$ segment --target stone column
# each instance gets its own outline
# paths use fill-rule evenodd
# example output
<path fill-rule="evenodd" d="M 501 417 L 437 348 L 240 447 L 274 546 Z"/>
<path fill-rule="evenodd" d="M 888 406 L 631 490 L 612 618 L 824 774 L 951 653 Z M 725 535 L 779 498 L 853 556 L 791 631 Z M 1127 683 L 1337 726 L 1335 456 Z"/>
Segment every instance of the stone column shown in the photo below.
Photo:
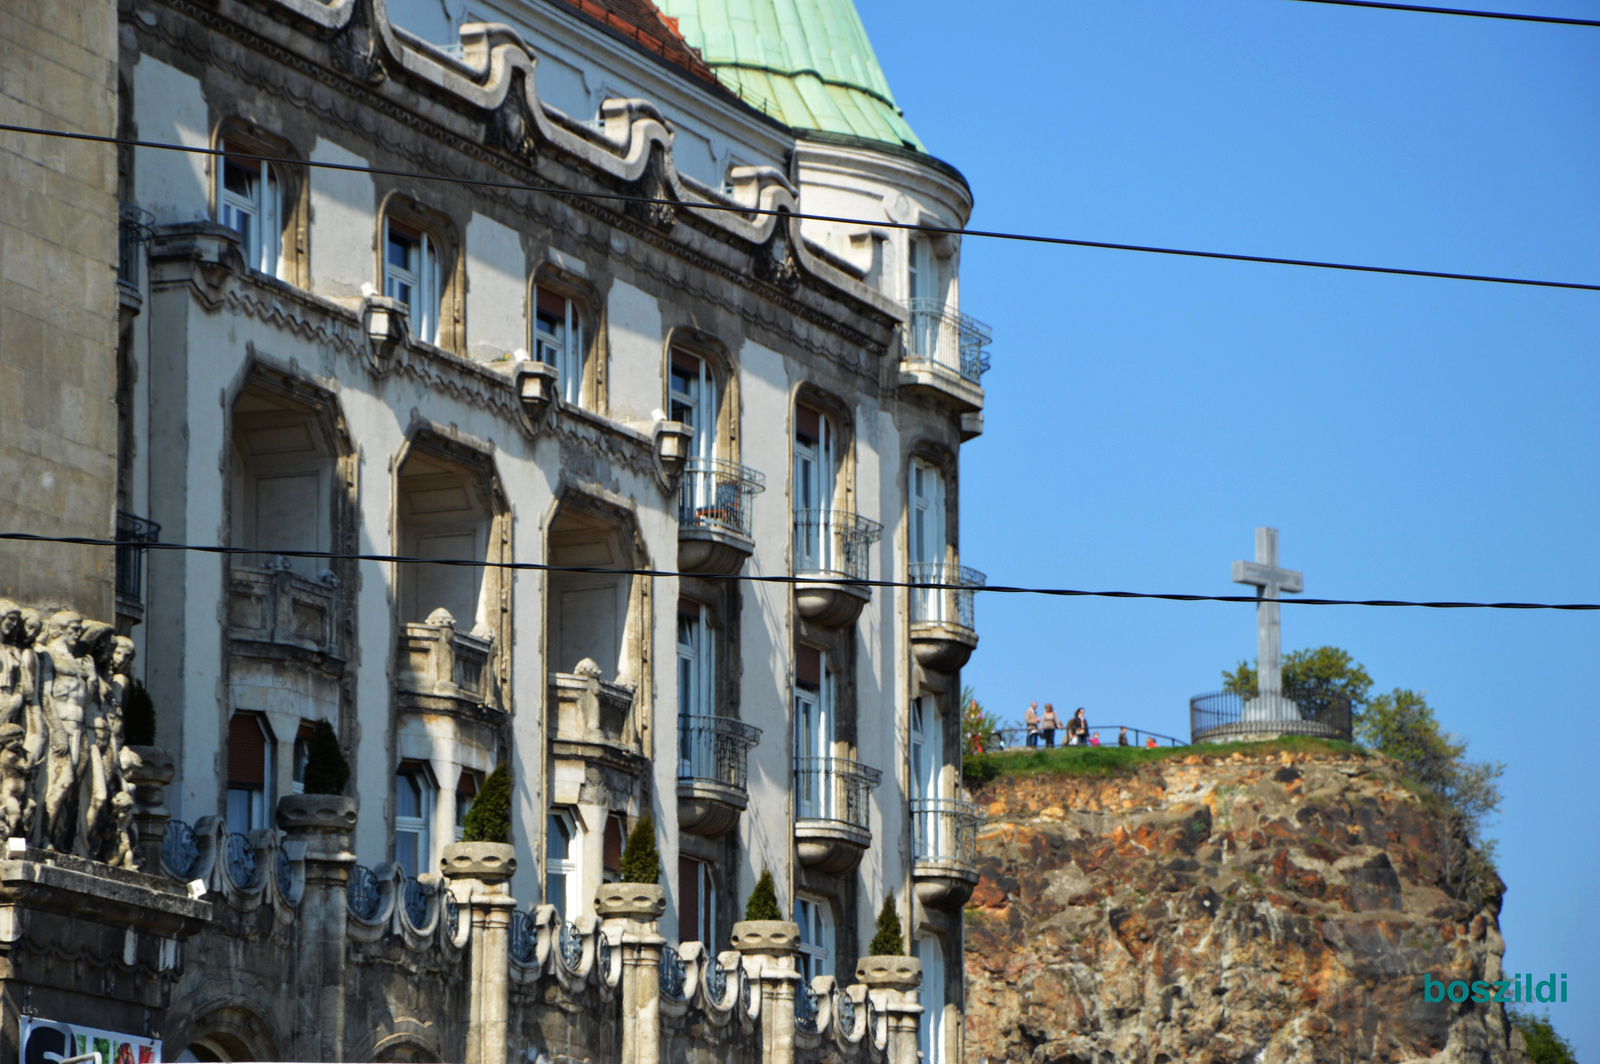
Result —
<path fill-rule="evenodd" d="M 285 847 L 304 846 L 305 885 L 295 925 L 295 962 L 297 985 L 292 1042 L 294 1059 L 333 1062 L 344 1060 L 345 1036 L 345 979 L 347 948 L 347 880 L 357 858 L 350 851 L 350 836 L 357 823 L 358 799 L 341 795 L 300 794 L 281 797 L 277 807 L 277 822 L 286 834 Z"/>
<path fill-rule="evenodd" d="M 919 1064 L 918 1032 L 922 1009 L 919 989 L 922 979 L 921 961 L 913 956 L 866 956 L 857 963 L 856 980 L 868 988 L 868 995 L 876 1011 L 885 1016 L 887 1027 L 886 1061 L 890 1064 Z"/>
<path fill-rule="evenodd" d="M 507 1064 L 509 1049 L 509 932 L 516 901 L 509 893 L 509 881 L 516 868 L 513 845 L 503 843 L 465 842 L 446 846 L 440 867 L 459 903 L 464 902 L 470 913 L 469 968 L 469 1015 L 464 1057 L 466 1064 Z"/>
<path fill-rule="evenodd" d="M 665 940 L 658 932 L 658 921 L 665 908 L 665 891 L 660 885 L 613 883 L 603 885 L 595 898 L 596 911 L 602 922 L 602 931 L 615 943 L 620 943 L 622 966 L 621 977 L 623 1030 L 621 1064 L 660 1064 L 660 962 Z"/>
<path fill-rule="evenodd" d="M 175 770 L 172 757 L 165 749 L 151 746 L 128 746 L 128 750 L 137 755 L 139 763 L 126 769 L 128 780 L 133 784 L 134 822 L 138 837 L 136 859 L 140 870 L 155 875 L 162 875 L 161 854 L 170 811 L 165 805 L 165 786 L 174 779 Z"/>
<path fill-rule="evenodd" d="M 743 955 L 742 963 L 747 972 L 759 968 L 759 985 L 761 996 L 762 1064 L 793 1064 L 795 1053 L 795 1019 L 796 997 L 803 979 L 796 966 L 800 932 L 798 924 L 791 921 L 737 921 L 732 930 L 732 946 Z"/>

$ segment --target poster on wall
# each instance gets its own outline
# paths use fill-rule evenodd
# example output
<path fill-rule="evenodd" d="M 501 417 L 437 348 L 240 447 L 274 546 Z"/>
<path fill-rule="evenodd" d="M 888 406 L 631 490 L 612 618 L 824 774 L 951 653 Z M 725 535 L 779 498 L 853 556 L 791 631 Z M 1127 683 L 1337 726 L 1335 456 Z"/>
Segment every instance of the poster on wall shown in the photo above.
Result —
<path fill-rule="evenodd" d="M 157 1064 L 160 1060 L 161 1040 L 107 1031 L 78 1024 L 70 1024 L 23 1015 L 20 1019 L 21 1064 L 58 1064 L 63 1060 L 99 1052 L 101 1064 Z"/>

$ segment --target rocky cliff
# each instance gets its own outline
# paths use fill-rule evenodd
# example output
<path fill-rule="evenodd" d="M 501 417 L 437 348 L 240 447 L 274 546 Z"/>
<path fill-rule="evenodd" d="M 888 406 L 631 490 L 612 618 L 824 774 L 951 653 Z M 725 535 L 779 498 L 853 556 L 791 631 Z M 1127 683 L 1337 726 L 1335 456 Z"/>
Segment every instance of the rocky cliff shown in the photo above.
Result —
<path fill-rule="evenodd" d="M 1287 750 L 1262 743 L 1248 754 L 1174 756 L 1106 777 L 1001 775 L 974 794 L 990 815 L 980 839 L 981 881 L 967 907 L 968 1064 L 1028 1061 L 1037 1064 L 1416 1061 L 1515 1064 L 1524 1057 L 1500 1005 L 1423 1001 L 1422 976 L 1467 981 L 1499 978 L 1503 945 L 1497 922 L 1499 898 L 1477 911 L 1441 890 L 1439 821 L 1385 759 L 1330 748 Z"/>

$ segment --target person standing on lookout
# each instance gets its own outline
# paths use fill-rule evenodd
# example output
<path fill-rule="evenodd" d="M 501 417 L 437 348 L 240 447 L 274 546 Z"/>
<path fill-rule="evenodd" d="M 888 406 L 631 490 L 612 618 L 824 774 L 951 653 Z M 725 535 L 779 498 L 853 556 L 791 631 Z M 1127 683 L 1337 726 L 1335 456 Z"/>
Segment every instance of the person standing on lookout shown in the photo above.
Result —
<path fill-rule="evenodd" d="M 1067 725 L 1068 745 L 1080 746 L 1088 743 L 1089 728 L 1086 717 L 1086 711 L 1083 707 L 1079 707 Z"/>
<path fill-rule="evenodd" d="M 1038 702 L 1032 702 L 1025 713 L 1024 719 L 1026 734 L 1025 743 L 1030 748 L 1037 748 L 1039 739 L 1039 715 L 1037 711 Z"/>
<path fill-rule="evenodd" d="M 1052 704 L 1046 702 L 1045 711 L 1040 723 L 1040 729 L 1044 738 L 1046 748 L 1053 749 L 1055 745 L 1055 731 L 1061 727 L 1061 722 L 1054 709 Z"/>

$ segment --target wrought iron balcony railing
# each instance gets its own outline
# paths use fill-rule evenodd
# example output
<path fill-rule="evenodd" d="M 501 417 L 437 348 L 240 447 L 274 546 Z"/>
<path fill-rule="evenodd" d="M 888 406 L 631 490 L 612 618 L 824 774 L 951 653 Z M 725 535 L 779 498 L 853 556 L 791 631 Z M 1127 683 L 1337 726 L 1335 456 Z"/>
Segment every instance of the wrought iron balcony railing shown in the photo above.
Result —
<path fill-rule="evenodd" d="M 907 361 L 929 363 L 943 367 L 977 385 L 991 364 L 987 346 L 993 341 L 989 326 L 965 314 L 951 311 L 942 300 L 920 298 L 907 300 L 905 305 L 909 315 L 906 327 L 905 357 Z"/>
<path fill-rule="evenodd" d="M 912 562 L 907 566 L 910 583 L 936 586 L 912 588 L 910 592 L 911 621 L 916 622 L 952 623 L 970 630 L 975 629 L 974 616 L 975 589 L 986 585 L 986 575 L 976 570 L 949 563 Z"/>
<path fill-rule="evenodd" d="M 760 729 L 732 718 L 688 714 L 679 716 L 679 780 L 700 780 L 721 784 L 742 791 L 746 790 L 748 752 L 759 742 Z"/>
<path fill-rule="evenodd" d="M 681 528 L 700 528 L 731 533 L 751 538 L 751 513 L 753 496 L 766 488 L 764 474 L 725 459 L 691 457 L 686 464 L 680 488 L 679 511 Z"/>
<path fill-rule="evenodd" d="M 794 763 L 794 781 L 796 816 L 801 819 L 817 819 L 834 821 L 869 830 L 869 800 L 871 791 L 881 783 L 881 771 L 850 759 L 834 757 L 796 757 Z"/>
<path fill-rule="evenodd" d="M 1224 691 L 1191 698 L 1191 742 L 1225 741 L 1231 738 L 1269 732 L 1334 738 L 1349 741 L 1353 734 L 1353 721 L 1350 701 L 1344 696 L 1331 692 L 1299 691 L 1275 696 L 1246 698 L 1235 692 Z"/>
<path fill-rule="evenodd" d="M 124 201 L 119 204 L 118 282 L 137 289 L 139 282 L 140 246 L 151 237 L 154 217 L 150 212 Z"/>
<path fill-rule="evenodd" d="M 914 799 L 909 803 L 912 816 L 914 860 L 954 863 L 969 867 L 975 865 L 977 829 L 984 819 L 983 813 L 975 803 L 959 799 Z"/>
<path fill-rule="evenodd" d="M 117 596 L 127 602 L 142 604 L 142 565 L 147 545 L 159 541 L 160 525 L 156 523 L 123 511 L 116 513 L 115 585 Z"/>
<path fill-rule="evenodd" d="M 797 574 L 815 573 L 836 575 L 855 580 L 867 580 L 869 547 L 881 536 L 882 527 L 879 523 L 850 512 L 827 510 L 795 510 L 794 515 L 794 566 Z"/>

